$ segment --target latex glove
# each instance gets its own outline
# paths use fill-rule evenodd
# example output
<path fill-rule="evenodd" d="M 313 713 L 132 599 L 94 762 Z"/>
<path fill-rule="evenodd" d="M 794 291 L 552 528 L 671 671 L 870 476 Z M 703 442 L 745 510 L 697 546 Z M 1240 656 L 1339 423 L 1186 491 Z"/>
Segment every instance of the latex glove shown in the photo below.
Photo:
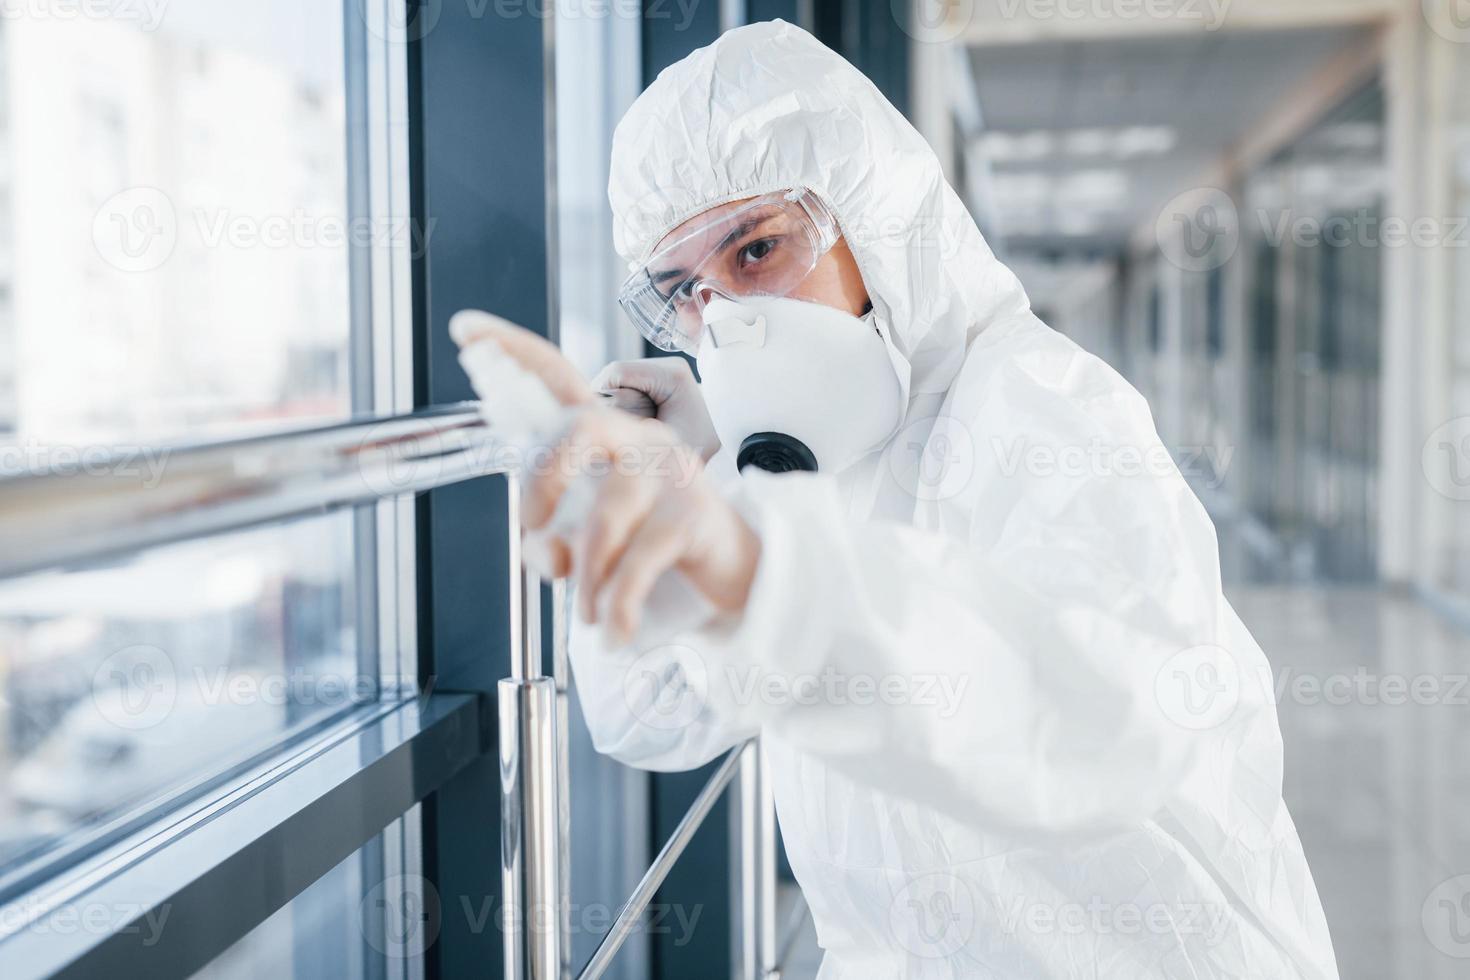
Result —
<path fill-rule="evenodd" d="M 492 341 L 545 383 L 557 399 L 576 413 L 571 427 L 523 483 L 521 516 L 528 538 L 541 537 L 571 479 L 599 479 L 596 499 L 585 522 L 566 540 L 554 537 L 539 543 L 550 552 L 544 564 L 553 576 L 576 576 L 581 617 L 590 624 L 605 618 L 615 637 L 626 639 L 636 633 L 650 589 L 664 572 L 675 567 L 721 612 L 736 613 L 744 610 L 760 554 L 760 541 L 741 515 L 718 492 L 704 471 L 704 460 L 669 426 L 599 405 L 570 362 L 545 339 L 502 320 L 482 314 L 457 320 L 452 334 L 459 345 Z"/>
<path fill-rule="evenodd" d="M 534 532 L 550 520 L 570 480 L 587 478 L 583 471 L 595 459 L 600 480 L 591 514 L 569 544 L 569 573 L 576 577 L 580 617 L 589 624 L 604 621 L 616 638 L 625 641 L 636 633 L 649 592 L 662 573 L 675 568 L 722 613 L 738 613 L 745 609 L 760 554 L 760 540 L 736 509 L 714 488 L 701 460 L 672 428 L 605 407 L 582 408 L 572 428 L 557 446 L 550 464 L 540 467 L 526 488 L 522 513 L 525 526 Z"/>
<path fill-rule="evenodd" d="M 624 392 L 636 392 L 647 398 L 654 408 L 653 417 L 673 428 L 687 445 L 695 449 L 703 461 L 708 461 L 721 446 L 704 402 L 700 389 L 687 362 L 682 357 L 663 357 L 611 363 L 590 382 L 595 391 L 612 394 L 616 406 L 639 415 L 636 396 L 630 400 Z"/>

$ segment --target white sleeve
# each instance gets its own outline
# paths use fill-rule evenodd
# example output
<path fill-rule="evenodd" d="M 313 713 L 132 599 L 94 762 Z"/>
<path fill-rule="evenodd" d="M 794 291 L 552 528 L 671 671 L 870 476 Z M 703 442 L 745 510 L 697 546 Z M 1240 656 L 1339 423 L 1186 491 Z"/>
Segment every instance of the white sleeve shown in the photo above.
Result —
<path fill-rule="evenodd" d="M 1205 741 L 1222 736 L 1223 728 L 1182 715 L 1167 689 L 1173 667 L 1192 668 L 1191 650 L 1220 642 L 1230 616 L 1221 595 L 1213 526 L 1159 442 L 1144 400 L 1108 367 L 1037 325 L 976 347 L 950 400 L 947 439 L 966 431 L 973 471 L 949 500 L 919 507 L 923 527 L 851 519 L 832 480 L 816 476 L 746 476 L 738 500 L 763 542 L 751 601 L 738 625 L 705 631 L 693 642 L 717 699 L 733 696 L 738 707 L 720 710 L 885 792 L 927 802 L 962 820 L 1059 832 L 1130 825 L 1157 811 Z"/>
<path fill-rule="evenodd" d="M 964 821 L 1065 832 L 1131 825 L 1157 811 L 1206 742 L 1225 737 L 1231 725 L 1196 725 L 1167 697 L 1172 665 L 1194 666 L 1190 651 L 1239 639 L 1221 593 L 1213 526 L 1158 440 L 1145 401 L 1107 366 L 1033 321 L 1035 328 L 981 335 L 948 401 L 944 427 L 965 479 L 915 509 L 923 526 L 852 519 L 834 480 L 818 475 L 746 475 L 730 494 L 762 539 L 762 552 L 749 604 L 741 618 L 685 636 L 659 651 L 609 653 L 573 648 L 584 705 L 601 749 L 644 768 L 689 768 L 759 731 L 883 791 L 929 803 Z M 1246 638 L 1240 667 L 1253 670 L 1260 652 Z M 664 707 L 650 710 L 648 691 L 662 687 Z"/>
<path fill-rule="evenodd" d="M 596 750 L 625 764 L 655 771 L 682 771 L 698 767 L 759 732 L 759 716 L 754 706 L 744 702 L 728 685 L 725 672 L 711 673 L 695 648 L 702 640 L 692 635 L 679 636 L 654 649 L 614 648 L 605 643 L 601 629 L 583 623 L 575 613 L 574 597 L 569 589 L 567 615 L 569 619 L 569 653 L 575 677 L 577 695 Z M 732 455 L 722 449 L 708 461 L 705 473 L 728 498 L 736 495 L 742 483 Z"/>

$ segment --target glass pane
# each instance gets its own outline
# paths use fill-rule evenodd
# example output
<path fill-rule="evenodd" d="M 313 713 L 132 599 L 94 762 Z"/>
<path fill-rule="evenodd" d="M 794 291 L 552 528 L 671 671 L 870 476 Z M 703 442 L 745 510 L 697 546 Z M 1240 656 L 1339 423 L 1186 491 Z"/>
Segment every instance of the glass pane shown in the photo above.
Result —
<path fill-rule="evenodd" d="M 400 900 L 414 898 L 398 886 L 407 881 L 410 890 L 423 880 L 414 876 L 383 876 L 384 839 L 393 839 L 397 822 L 322 877 L 193 976 L 197 980 L 252 980 L 264 976 L 277 980 L 362 980 L 385 976 L 389 958 L 399 956 L 399 947 L 385 940 L 381 924 L 385 909 L 394 910 Z"/>
<path fill-rule="evenodd" d="M 40 445 L 87 445 L 135 438 L 206 437 L 268 419 L 339 416 L 348 411 L 349 245 L 370 232 L 348 222 L 344 12 L 342 0 L 170 0 L 162 3 L 24 4 L 0 20 L 0 456 Z"/>
<path fill-rule="evenodd" d="M 358 676 L 358 650 L 369 634 L 361 625 L 355 582 L 354 514 L 342 512 L 217 538 L 154 549 L 124 563 L 86 570 L 32 576 L 0 584 L 0 880 L 18 865 L 55 847 L 59 840 L 189 783 L 221 773 L 282 738 L 283 734 L 375 696 L 373 678 Z"/>
<path fill-rule="evenodd" d="M 1450 156 L 1447 168 L 1451 182 L 1449 204 L 1451 233 L 1458 244 L 1443 250 L 1443 260 L 1451 266 L 1448 271 L 1451 335 L 1450 345 L 1451 371 L 1447 418 L 1453 419 L 1439 445 L 1430 451 L 1440 451 L 1444 477 L 1450 491 L 1439 505 L 1447 510 L 1439 526 L 1446 528 L 1442 571 L 1439 577 L 1444 589 L 1470 602 L 1470 502 L 1470 420 L 1470 236 L 1470 100 L 1460 98 L 1451 101 L 1451 116 L 1446 149 Z M 1470 43 L 1454 49 L 1453 90 L 1462 93 L 1470 90 Z"/>

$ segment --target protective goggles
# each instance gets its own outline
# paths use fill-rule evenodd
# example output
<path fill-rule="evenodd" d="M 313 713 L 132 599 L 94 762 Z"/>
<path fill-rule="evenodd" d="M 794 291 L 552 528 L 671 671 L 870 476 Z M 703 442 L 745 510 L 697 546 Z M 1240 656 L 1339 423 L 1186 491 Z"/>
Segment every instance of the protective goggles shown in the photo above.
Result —
<path fill-rule="evenodd" d="M 653 256 L 627 279 L 619 291 L 619 303 L 642 335 L 652 344 L 666 351 L 696 352 L 699 346 L 704 306 L 711 297 L 786 296 L 799 286 L 839 237 L 837 222 L 825 205 L 809 190 L 796 188 L 709 210 L 683 223 L 661 241 Z"/>

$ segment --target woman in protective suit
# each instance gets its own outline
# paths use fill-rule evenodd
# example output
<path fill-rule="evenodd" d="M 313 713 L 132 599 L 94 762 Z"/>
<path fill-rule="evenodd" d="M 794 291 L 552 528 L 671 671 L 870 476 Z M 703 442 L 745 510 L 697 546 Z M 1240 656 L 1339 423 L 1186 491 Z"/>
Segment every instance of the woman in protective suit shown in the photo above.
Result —
<path fill-rule="evenodd" d="M 618 248 L 632 271 L 620 301 L 651 342 L 698 356 L 702 385 L 677 358 L 612 365 L 595 387 L 650 397 L 659 423 L 606 408 L 554 352 L 483 320 L 455 326 L 462 344 L 490 337 L 540 375 L 579 419 L 560 447 L 562 461 L 600 449 L 647 465 L 612 467 L 577 533 L 543 533 L 573 469 L 549 466 L 528 486 L 524 522 L 554 573 L 575 577 L 581 616 L 602 630 L 580 629 L 571 648 L 577 683 L 597 748 L 631 765 L 661 770 L 694 768 L 757 733 L 769 762 L 783 839 L 825 950 L 822 978 L 1330 978 L 1338 975 L 1320 900 L 1281 794 L 1283 756 L 1267 661 L 1222 594 L 1213 525 L 1160 444 L 1145 401 L 1109 367 L 1036 319 L 1016 278 L 994 258 L 924 140 L 860 73 L 801 30 L 777 21 L 735 30 L 663 72 L 627 113 L 614 138 L 610 191 Z M 651 591 L 673 569 L 707 605 L 696 627 L 652 645 L 639 641 Z"/>

